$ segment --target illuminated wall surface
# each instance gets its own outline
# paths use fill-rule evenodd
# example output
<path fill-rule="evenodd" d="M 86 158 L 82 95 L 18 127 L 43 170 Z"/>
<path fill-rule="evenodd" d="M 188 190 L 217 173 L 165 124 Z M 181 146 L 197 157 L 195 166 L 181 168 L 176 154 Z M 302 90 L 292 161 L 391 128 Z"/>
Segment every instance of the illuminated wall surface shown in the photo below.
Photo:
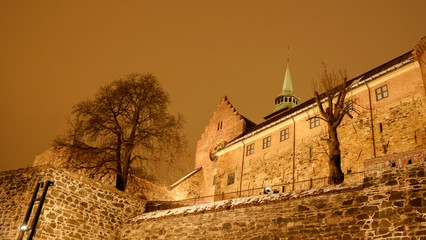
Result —
<path fill-rule="evenodd" d="M 425 220 L 424 216 L 426 204 L 424 199 L 425 189 L 425 164 L 424 159 L 426 151 L 419 151 L 409 156 L 412 160 L 416 154 L 419 163 L 397 165 L 397 167 L 369 171 L 363 183 L 321 188 L 280 194 L 272 194 L 220 201 L 198 206 L 148 213 L 135 218 L 129 223 L 130 227 L 123 231 L 122 239 L 374 239 L 391 239 L 395 237 L 408 237 L 405 239 L 423 239 L 426 235 Z M 394 161 L 403 156 L 394 156 L 393 158 L 383 159 L 383 162 Z"/>
<path fill-rule="evenodd" d="M 32 196 L 37 183 L 49 180 L 53 182 L 53 186 L 49 187 L 37 225 L 34 239 L 70 239 L 111 239 L 119 234 L 121 225 L 130 218 L 140 214 L 144 211 L 145 202 L 139 199 L 137 200 L 120 191 L 102 185 L 94 181 L 62 169 L 43 166 L 1 172 L 0 177 L 0 239 L 17 239 L 19 232 L 18 228 L 23 222 Z M 36 201 L 29 223 L 33 221 L 39 201 Z M 30 232 L 26 232 L 23 239 L 27 239 Z M 38 198 L 43 192 L 39 191 Z"/>
<path fill-rule="evenodd" d="M 329 172 L 326 142 L 320 139 L 327 138 L 327 125 L 322 120 L 312 128 L 310 118 L 320 114 L 313 99 L 255 126 L 246 127 L 252 123 L 238 113 L 227 98 L 223 98 L 206 127 L 197 145 L 195 168 L 202 167 L 200 173 L 193 176 L 199 184 L 199 196 L 215 195 L 215 197 L 202 198 L 207 201 L 222 199 L 222 193 L 243 191 L 242 196 L 250 195 L 250 189 L 327 177 Z M 346 95 L 346 101 L 352 101 L 354 110 L 352 119 L 346 116 L 338 129 L 342 160 L 342 170 L 345 174 L 364 171 L 364 160 L 396 153 L 425 148 L 426 144 L 426 135 L 424 127 L 426 123 L 425 88 L 425 57 L 423 40 L 423 50 L 404 54 L 352 80 L 352 90 Z M 226 146 L 217 152 L 217 147 L 223 142 L 227 142 Z M 224 198 L 232 198 L 240 195 L 236 193 L 234 195 L 228 194 Z M 284 139 L 281 136 L 285 130 L 287 135 Z M 193 193 L 186 197 L 195 197 Z M 287 187 L 285 191 L 293 190 Z M 283 189 L 273 189 L 279 192 Z"/>

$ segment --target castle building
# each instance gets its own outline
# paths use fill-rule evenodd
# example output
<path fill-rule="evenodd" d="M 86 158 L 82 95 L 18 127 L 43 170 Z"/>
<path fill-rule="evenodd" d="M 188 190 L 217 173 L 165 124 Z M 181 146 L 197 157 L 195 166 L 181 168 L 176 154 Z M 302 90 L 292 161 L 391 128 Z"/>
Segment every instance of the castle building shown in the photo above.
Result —
<path fill-rule="evenodd" d="M 195 170 L 170 187 L 173 188 L 185 183 L 190 184 L 193 189 L 187 197 L 212 196 L 204 199 L 208 201 L 246 196 L 250 194 L 250 189 L 257 189 L 269 186 L 284 186 L 270 191 L 278 192 L 295 190 L 294 183 L 314 179 L 328 177 L 328 158 L 323 138 L 327 133 L 326 123 L 314 116 L 320 115 L 314 98 L 300 103 L 293 90 L 289 64 L 287 64 L 282 91 L 275 99 L 275 110 L 264 119 L 266 120 L 256 125 L 238 112 L 227 97 L 223 97 L 208 123 L 197 144 L 195 159 Z M 425 131 L 426 121 L 425 112 L 426 73 L 425 38 L 412 50 L 348 81 L 349 89 L 345 101 L 351 101 L 353 108 L 353 118 L 345 117 L 338 129 L 341 153 L 341 167 L 345 175 L 345 182 L 351 181 L 350 174 L 364 171 L 364 160 L 407 151 L 426 148 L 426 136 Z M 311 182 L 312 188 L 321 183 Z"/>

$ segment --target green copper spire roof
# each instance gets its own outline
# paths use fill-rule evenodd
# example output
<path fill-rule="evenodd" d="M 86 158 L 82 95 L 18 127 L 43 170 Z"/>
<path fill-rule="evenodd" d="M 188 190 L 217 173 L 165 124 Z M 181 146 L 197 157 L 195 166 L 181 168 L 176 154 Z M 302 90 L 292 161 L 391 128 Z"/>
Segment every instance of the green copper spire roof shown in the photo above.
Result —
<path fill-rule="evenodd" d="M 291 77 L 289 64 L 287 62 L 287 65 L 285 75 L 284 82 L 282 90 L 282 93 L 293 94 L 293 90 L 292 81 Z"/>
<path fill-rule="evenodd" d="M 300 99 L 294 94 L 293 89 L 292 81 L 290 72 L 289 61 L 289 55 L 288 53 L 287 59 L 287 63 L 284 80 L 282 91 L 275 99 L 275 103 L 276 107 L 275 106 L 274 112 L 278 111 L 282 109 L 287 108 L 289 109 L 294 107 L 298 105 L 300 101 Z"/>

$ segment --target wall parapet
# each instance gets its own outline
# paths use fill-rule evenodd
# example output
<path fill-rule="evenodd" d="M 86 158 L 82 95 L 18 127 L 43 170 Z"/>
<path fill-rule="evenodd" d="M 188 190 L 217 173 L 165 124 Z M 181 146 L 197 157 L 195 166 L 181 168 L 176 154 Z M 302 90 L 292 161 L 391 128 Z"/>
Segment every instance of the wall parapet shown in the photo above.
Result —
<path fill-rule="evenodd" d="M 191 214 L 203 214 L 209 212 L 214 212 L 238 208 L 262 205 L 302 198 L 350 191 L 362 189 L 363 183 L 349 183 L 347 184 L 336 185 L 319 188 L 313 188 L 308 190 L 304 190 L 280 193 L 278 194 L 269 194 L 238 198 L 207 203 L 196 205 L 177 208 L 166 210 L 161 210 L 142 214 L 141 216 L 135 217 L 132 221 L 136 223 L 139 223 L 144 220 L 161 218 L 175 216 L 185 216 Z"/>
<path fill-rule="evenodd" d="M 370 159 L 366 159 L 364 162 L 365 170 L 366 172 L 373 171 L 383 171 L 384 169 L 388 169 L 394 167 L 401 167 L 405 165 L 411 164 L 415 164 L 423 162 L 426 158 L 426 148 L 418 149 L 410 151 L 388 155 Z"/>
<path fill-rule="evenodd" d="M 342 185 L 334 189 L 330 187 L 305 191 L 281 194 L 275 194 L 238 199 L 234 199 L 197 206 L 149 213 L 143 214 L 126 223 L 121 236 L 121 240 L 153 239 L 300 239 L 424 239 L 426 235 L 426 215 L 426 202 L 424 198 L 426 191 L 425 167 L 426 163 L 422 162 L 386 169 L 380 174 L 372 174 L 366 177 L 363 184 L 347 186 Z"/>

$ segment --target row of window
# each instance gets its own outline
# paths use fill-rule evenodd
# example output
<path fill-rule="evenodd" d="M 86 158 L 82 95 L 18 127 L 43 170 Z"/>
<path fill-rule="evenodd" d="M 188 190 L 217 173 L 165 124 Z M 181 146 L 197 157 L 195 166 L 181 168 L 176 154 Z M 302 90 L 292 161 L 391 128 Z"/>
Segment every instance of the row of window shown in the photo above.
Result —
<path fill-rule="evenodd" d="M 227 185 L 230 185 L 234 183 L 235 179 L 235 172 L 233 173 L 228 174 L 227 183 Z M 216 183 L 216 175 L 214 175 L 213 178 L 213 185 L 217 184 Z"/>
<path fill-rule="evenodd" d="M 376 99 L 376 101 L 378 101 L 388 97 L 389 96 L 388 91 L 388 89 L 387 84 L 375 89 Z M 310 127 L 311 129 L 316 127 L 320 125 L 320 122 L 318 117 L 314 117 L 310 119 Z M 217 126 L 217 130 L 221 130 L 223 127 L 223 121 L 220 121 Z M 283 131 L 285 131 L 286 130 L 281 131 L 281 141 L 288 139 L 288 129 L 286 129 L 287 133 L 287 138 L 283 137 Z M 277 100 L 280 104 L 283 100 L 284 99 L 286 103 L 287 101 L 287 97 L 284 98 L 278 99 Z M 294 101 L 297 105 L 298 101 L 294 99 L 289 97 L 289 101 Z M 269 141 L 269 146 L 267 142 L 265 146 L 265 139 L 264 142 L 264 146 L 263 148 L 270 146 L 270 138 Z M 349 102 L 351 110 L 353 110 L 353 106 L 352 102 Z"/>
<path fill-rule="evenodd" d="M 376 94 L 376 100 L 378 101 L 384 98 L 388 97 L 388 90 L 387 85 L 385 85 L 380 87 L 375 90 Z M 320 124 L 320 120 L 319 116 L 315 116 L 310 119 L 310 127 L 311 129 L 319 126 Z M 283 141 L 289 138 L 289 128 L 286 128 L 280 132 L 280 141 Z M 271 136 L 269 136 L 263 139 L 263 149 L 267 148 L 271 146 Z M 246 147 L 246 156 L 248 156 L 254 153 L 254 142 Z M 353 110 L 353 103 L 351 102 L 347 104 L 349 104 L 350 110 Z M 221 121 L 218 125 L 218 130 L 222 129 L 222 123 Z"/>
<path fill-rule="evenodd" d="M 280 141 L 283 141 L 288 139 L 289 137 L 289 128 L 286 128 L 280 132 Z M 271 146 L 271 136 L 269 136 L 263 139 L 263 149 L 267 148 Z M 247 145 L 246 150 L 246 154 L 247 156 L 253 154 L 254 152 L 254 143 L 250 143 L 252 144 Z"/>
<path fill-rule="evenodd" d="M 375 90 L 376 94 L 376 100 L 378 101 L 384 98 L 388 97 L 388 90 L 387 85 L 385 85 L 380 87 Z M 310 119 L 310 127 L 311 129 L 319 126 L 320 124 L 320 120 L 318 116 L 316 116 Z M 287 128 L 281 131 L 280 132 L 280 141 L 283 141 L 289 139 L 289 128 Z M 271 136 L 270 136 L 263 138 L 263 149 L 267 148 L 271 146 Z M 246 146 L 246 155 L 248 156 L 254 153 L 254 143 Z M 227 181 L 227 185 L 230 185 L 234 183 L 235 179 L 235 173 L 229 173 L 228 176 Z M 222 129 L 222 123 L 221 121 L 218 125 L 218 130 Z M 310 149 L 309 153 L 310 157 L 311 160 L 312 156 L 312 148 L 308 148 Z M 216 175 L 214 175 L 213 180 L 213 185 L 215 185 L 216 179 Z M 382 132 L 382 125 L 380 122 L 380 132 Z M 351 105 L 350 107 L 352 111 L 352 103 L 350 103 Z"/>

